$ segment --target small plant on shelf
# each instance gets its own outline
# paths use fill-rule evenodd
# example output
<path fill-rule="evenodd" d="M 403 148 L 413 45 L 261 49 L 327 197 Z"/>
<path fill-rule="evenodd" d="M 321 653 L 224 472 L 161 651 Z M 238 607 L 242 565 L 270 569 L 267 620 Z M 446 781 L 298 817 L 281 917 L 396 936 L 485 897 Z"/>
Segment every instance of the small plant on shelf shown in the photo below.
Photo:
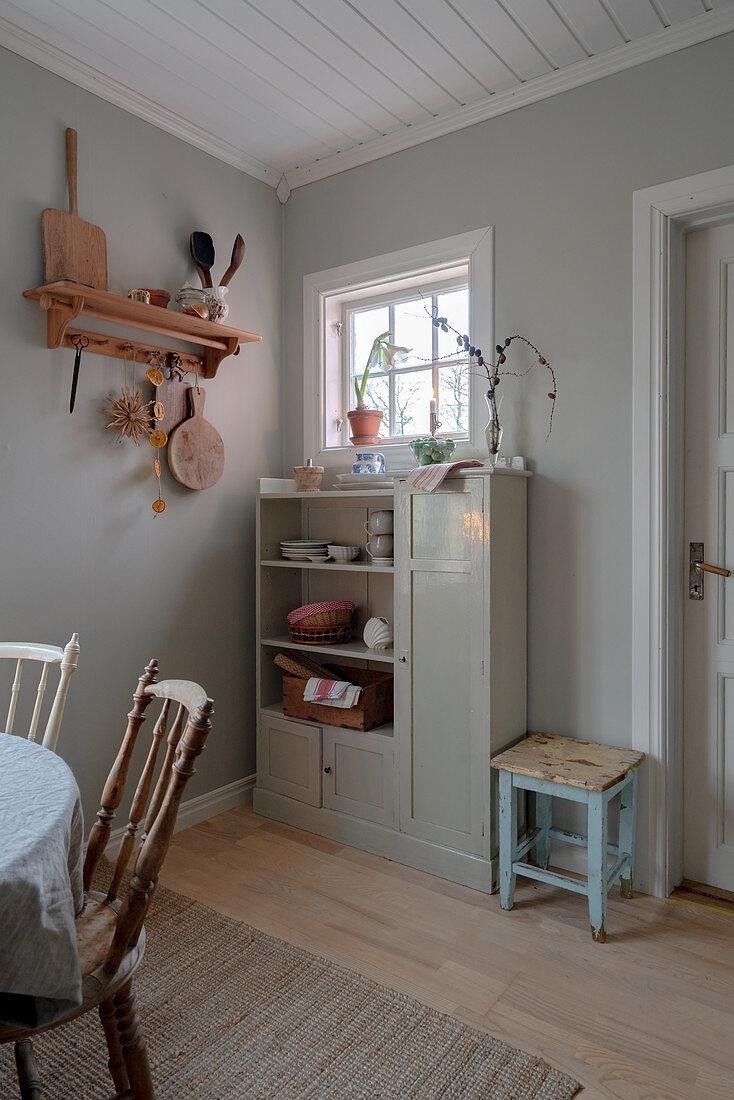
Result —
<path fill-rule="evenodd" d="M 389 330 L 374 338 L 361 378 L 356 377 L 354 381 L 356 408 L 348 411 L 347 415 L 350 423 L 351 442 L 358 445 L 376 443 L 379 439 L 379 428 L 383 415 L 383 411 L 368 408 L 365 403 L 365 396 L 368 379 L 372 369 L 378 367 L 386 374 L 394 365 L 404 362 L 412 349 L 396 345 L 390 342 L 392 334 Z"/>

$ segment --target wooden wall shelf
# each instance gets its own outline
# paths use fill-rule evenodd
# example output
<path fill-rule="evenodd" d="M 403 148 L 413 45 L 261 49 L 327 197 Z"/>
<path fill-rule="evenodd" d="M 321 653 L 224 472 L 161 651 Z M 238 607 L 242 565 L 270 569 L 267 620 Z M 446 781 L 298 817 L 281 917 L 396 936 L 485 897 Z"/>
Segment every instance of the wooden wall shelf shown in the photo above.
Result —
<path fill-rule="evenodd" d="M 47 344 L 48 348 L 67 347 L 74 348 L 70 338 L 79 333 L 89 340 L 88 352 L 121 358 L 126 357 L 145 363 L 152 351 L 181 356 L 183 370 L 198 372 L 205 380 L 215 377 L 221 361 L 228 356 L 238 354 L 242 343 L 254 342 L 263 339 L 259 335 L 124 297 L 71 282 L 57 282 L 24 291 L 24 297 L 37 301 L 47 314 Z M 191 355 L 179 352 L 156 343 L 144 343 L 136 339 L 100 334 L 72 324 L 76 319 L 85 316 L 106 321 L 199 345 L 203 348 L 203 355 Z"/>

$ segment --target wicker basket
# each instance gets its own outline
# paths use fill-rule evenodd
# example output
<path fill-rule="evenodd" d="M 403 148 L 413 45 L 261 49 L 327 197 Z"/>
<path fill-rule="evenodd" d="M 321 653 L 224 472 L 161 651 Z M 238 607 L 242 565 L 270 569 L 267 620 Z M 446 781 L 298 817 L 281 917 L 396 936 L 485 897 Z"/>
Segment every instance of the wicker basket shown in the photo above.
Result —
<path fill-rule="evenodd" d="M 330 644 L 347 641 L 351 636 L 351 624 L 356 606 L 350 601 L 326 601 L 296 608 L 288 614 L 287 619 L 292 640 L 306 644 Z"/>
<path fill-rule="evenodd" d="M 295 625 L 289 624 L 289 630 L 292 641 L 308 645 L 322 645 L 348 642 L 351 637 L 351 623 L 331 625 L 305 626 L 300 621 Z"/>

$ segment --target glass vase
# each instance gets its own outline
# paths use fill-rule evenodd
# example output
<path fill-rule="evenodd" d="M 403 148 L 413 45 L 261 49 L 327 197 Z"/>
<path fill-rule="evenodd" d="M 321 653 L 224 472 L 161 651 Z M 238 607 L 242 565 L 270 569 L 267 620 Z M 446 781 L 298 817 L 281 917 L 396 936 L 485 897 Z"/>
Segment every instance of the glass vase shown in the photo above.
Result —
<path fill-rule="evenodd" d="M 500 448 L 503 433 L 503 429 L 500 423 L 495 399 L 493 393 L 487 392 L 485 396 L 490 417 L 485 427 L 485 435 L 490 462 L 493 467 L 496 463 Z"/>

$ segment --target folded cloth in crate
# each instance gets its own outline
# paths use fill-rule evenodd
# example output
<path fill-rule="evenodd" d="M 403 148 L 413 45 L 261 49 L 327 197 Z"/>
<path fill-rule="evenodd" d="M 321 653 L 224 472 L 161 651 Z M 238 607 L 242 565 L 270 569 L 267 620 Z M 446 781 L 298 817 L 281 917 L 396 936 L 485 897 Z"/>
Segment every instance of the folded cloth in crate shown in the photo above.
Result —
<path fill-rule="evenodd" d="M 361 687 L 345 681 L 336 681 L 312 677 L 307 682 L 304 692 L 304 701 L 311 701 L 342 709 L 349 709 L 357 703 L 361 693 Z"/>

